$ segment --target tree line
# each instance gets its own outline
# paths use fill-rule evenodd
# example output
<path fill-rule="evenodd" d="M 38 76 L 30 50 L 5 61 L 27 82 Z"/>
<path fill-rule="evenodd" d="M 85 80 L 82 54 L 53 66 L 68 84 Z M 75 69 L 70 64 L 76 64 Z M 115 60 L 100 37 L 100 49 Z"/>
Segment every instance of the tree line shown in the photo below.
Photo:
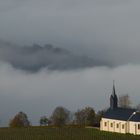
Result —
<path fill-rule="evenodd" d="M 90 126 L 99 127 L 100 125 L 100 121 L 102 117 L 106 111 L 106 109 L 99 111 L 96 113 L 93 107 L 87 107 L 80 109 L 73 113 L 66 108 L 62 106 L 59 106 L 55 108 L 50 117 L 46 116 L 47 115 L 42 116 L 39 118 L 39 122 L 40 126 L 58 126 L 71 125 L 86 126 Z M 20 112 L 14 116 L 15 117 L 11 119 L 9 123 L 9 127 L 27 127 L 31 126 L 31 122 L 29 120 L 26 113 L 22 112 Z M 131 108 L 131 102 L 130 98 L 128 94 L 126 94 L 121 96 L 120 96 L 118 102 L 120 107 L 125 108 Z M 140 105 L 139 106 L 138 104 L 137 109 L 140 110 Z"/>
<path fill-rule="evenodd" d="M 77 110 L 75 113 L 73 113 L 64 107 L 63 106 L 59 106 L 55 108 L 50 117 L 48 117 L 45 115 L 40 117 L 39 122 L 40 126 L 58 126 L 70 125 L 87 126 L 99 126 L 100 120 L 102 116 L 104 111 L 100 111 L 96 113 L 95 112 L 94 108 L 90 107 L 86 107 L 82 109 Z M 27 127 L 31 126 L 31 124 L 28 118 L 26 113 L 22 112 L 19 112 L 11 119 L 9 123 L 9 127 Z"/>

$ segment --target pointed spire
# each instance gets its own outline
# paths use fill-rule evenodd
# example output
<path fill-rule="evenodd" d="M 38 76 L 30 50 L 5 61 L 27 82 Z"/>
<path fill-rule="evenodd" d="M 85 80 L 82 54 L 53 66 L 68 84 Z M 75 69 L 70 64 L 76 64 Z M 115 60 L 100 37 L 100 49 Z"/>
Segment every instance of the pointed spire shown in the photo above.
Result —
<path fill-rule="evenodd" d="M 113 109 L 117 108 L 118 106 L 118 100 L 115 89 L 115 81 L 113 79 L 113 88 L 112 93 L 110 97 L 110 108 Z"/>
<path fill-rule="evenodd" d="M 113 80 L 113 88 L 112 95 L 114 98 L 116 94 L 115 87 L 115 80 Z"/>

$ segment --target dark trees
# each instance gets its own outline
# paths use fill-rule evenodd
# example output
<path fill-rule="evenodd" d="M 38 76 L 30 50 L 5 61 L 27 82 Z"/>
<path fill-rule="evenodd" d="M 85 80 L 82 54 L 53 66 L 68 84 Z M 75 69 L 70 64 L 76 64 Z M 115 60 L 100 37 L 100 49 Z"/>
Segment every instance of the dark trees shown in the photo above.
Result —
<path fill-rule="evenodd" d="M 27 116 L 24 112 L 20 112 L 11 120 L 10 121 L 9 126 L 12 127 L 26 127 L 30 126 L 30 123 Z"/>
<path fill-rule="evenodd" d="M 100 123 L 101 119 L 105 113 L 106 111 L 106 109 L 100 111 L 98 111 L 96 115 L 95 120 L 94 126 L 96 127 L 100 127 Z"/>
<path fill-rule="evenodd" d="M 62 126 L 66 124 L 69 120 L 69 118 L 70 110 L 69 112 L 66 108 L 62 107 L 56 107 L 52 114 L 51 119 L 52 124 L 58 126 Z"/>
<path fill-rule="evenodd" d="M 49 120 L 46 116 L 42 116 L 40 119 L 40 124 L 41 126 L 45 126 L 49 124 Z"/>
<path fill-rule="evenodd" d="M 86 108 L 79 110 L 75 113 L 75 120 L 76 124 L 80 125 L 89 126 L 93 126 L 95 119 L 95 113 L 94 109 L 90 107 L 86 107 Z"/>

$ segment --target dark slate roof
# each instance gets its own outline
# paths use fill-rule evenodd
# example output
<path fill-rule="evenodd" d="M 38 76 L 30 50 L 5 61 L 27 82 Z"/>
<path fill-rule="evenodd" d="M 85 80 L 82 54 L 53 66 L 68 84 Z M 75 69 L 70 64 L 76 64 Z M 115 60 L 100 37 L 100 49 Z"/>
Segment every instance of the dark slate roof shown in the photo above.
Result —
<path fill-rule="evenodd" d="M 130 109 L 120 108 L 111 109 L 109 108 L 104 115 L 103 118 L 111 119 L 120 120 L 127 121 L 132 114 L 136 111 L 138 110 L 134 109 Z M 140 122 L 140 113 L 136 113 L 136 115 L 132 115 L 134 116 L 128 121 Z"/>

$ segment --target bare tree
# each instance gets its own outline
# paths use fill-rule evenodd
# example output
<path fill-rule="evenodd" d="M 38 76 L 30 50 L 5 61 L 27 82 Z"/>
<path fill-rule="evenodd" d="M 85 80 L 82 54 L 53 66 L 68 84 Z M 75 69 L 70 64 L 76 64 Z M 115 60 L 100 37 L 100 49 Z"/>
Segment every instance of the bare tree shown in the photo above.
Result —
<path fill-rule="evenodd" d="M 26 127 L 30 126 L 30 123 L 27 116 L 24 112 L 20 112 L 16 115 L 15 116 L 10 122 L 9 125 L 11 127 Z"/>
<path fill-rule="evenodd" d="M 82 125 L 89 126 L 93 126 L 95 119 L 95 112 L 93 108 L 89 107 L 85 107 L 84 109 L 78 110 L 75 114 L 75 120 L 77 124 Z"/>
<path fill-rule="evenodd" d="M 121 95 L 119 98 L 119 106 L 123 108 L 131 108 L 131 102 L 130 98 L 128 94 L 123 94 L 125 95 Z"/>
<path fill-rule="evenodd" d="M 139 112 L 140 110 L 140 103 L 139 103 L 136 108 Z"/>
<path fill-rule="evenodd" d="M 69 120 L 69 117 L 70 111 L 63 107 L 56 107 L 52 114 L 51 119 L 52 124 L 58 126 L 62 126 L 66 124 Z"/>
<path fill-rule="evenodd" d="M 101 126 L 100 125 L 101 118 L 102 118 L 107 110 L 108 109 L 103 109 L 105 110 L 101 110 L 97 112 L 95 117 L 95 121 L 94 125 L 97 127 Z"/>

